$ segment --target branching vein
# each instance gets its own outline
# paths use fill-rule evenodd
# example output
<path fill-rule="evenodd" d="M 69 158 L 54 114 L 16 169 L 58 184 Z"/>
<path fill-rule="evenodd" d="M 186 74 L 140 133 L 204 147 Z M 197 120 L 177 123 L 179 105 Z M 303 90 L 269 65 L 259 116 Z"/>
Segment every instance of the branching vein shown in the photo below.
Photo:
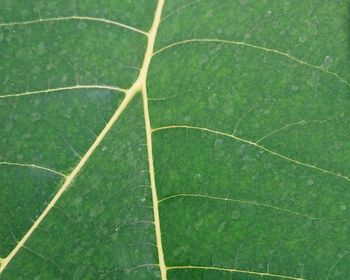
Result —
<path fill-rule="evenodd" d="M 224 136 L 235 140 L 241 142 L 254 146 L 271 154 L 275 156 L 296 164 L 300 165 L 325 173 L 350 181 L 350 177 L 343 175 L 338 172 L 330 171 L 314 165 L 302 162 L 292 158 L 290 158 L 277 152 L 271 150 L 263 146 L 249 140 L 244 139 L 231 134 L 203 127 L 187 125 L 171 125 L 169 126 L 165 126 L 153 129 L 153 133 L 154 132 L 171 129 L 193 129 Z"/>
<path fill-rule="evenodd" d="M 327 121 L 329 120 L 313 120 L 305 121 L 307 120 L 302 120 L 297 122 L 288 124 L 269 133 L 257 140 L 255 143 L 258 143 L 269 137 L 274 134 L 286 129 L 293 126 L 302 125 L 313 123 L 322 123 Z"/>
<path fill-rule="evenodd" d="M 228 44 L 246 47 L 256 49 L 258 50 L 276 54 L 282 56 L 299 63 L 326 73 L 335 77 L 339 80 L 344 83 L 350 88 L 350 83 L 335 72 L 333 72 L 321 66 L 315 65 L 293 56 L 285 52 L 280 51 L 275 49 L 272 49 L 247 43 L 240 41 L 236 41 L 217 39 L 210 39 L 206 38 L 204 39 L 190 39 L 177 42 L 173 43 L 158 50 L 153 54 L 155 55 L 159 54 L 167 50 L 176 46 L 181 45 L 195 43 L 217 43 Z"/>
<path fill-rule="evenodd" d="M 158 203 L 159 205 L 155 180 L 155 175 L 153 161 L 153 155 L 152 132 L 148 106 L 148 101 L 146 81 L 150 62 L 153 55 L 154 45 L 156 36 L 161 19 L 161 15 L 164 3 L 164 0 L 158 0 L 157 7 L 152 27 L 149 33 L 149 39 L 144 63 L 144 68 L 141 70 L 140 75 L 141 80 L 140 82 L 143 101 L 146 136 L 150 180 L 151 186 L 152 201 L 155 232 L 158 256 L 159 266 L 161 277 L 162 280 L 167 280 L 166 267 L 164 257 L 162 241 L 160 221 L 159 214 Z"/>
<path fill-rule="evenodd" d="M 19 93 L 0 95 L 0 99 L 2 98 L 6 98 L 17 97 L 34 95 L 38 94 L 42 94 L 55 93 L 69 90 L 88 89 L 103 89 L 117 91 L 126 93 L 126 90 L 118 87 L 109 86 L 105 85 L 74 85 L 76 86 L 61 87 L 35 91 L 30 91 Z"/>
<path fill-rule="evenodd" d="M 148 38 L 147 46 L 142 66 L 137 78 L 131 87 L 128 90 L 116 89 L 125 92 L 125 97 L 111 118 L 107 123 L 94 142 L 83 156 L 70 174 L 66 176 L 63 184 L 44 210 L 25 234 L 6 258 L 1 259 L 0 273 L 5 269 L 14 256 L 18 253 L 20 249 L 24 247 L 26 242 L 44 219 L 50 211 L 54 207 L 65 191 L 68 188 L 94 152 L 131 101 L 138 92 L 142 93 L 144 104 L 144 108 L 149 166 L 153 204 L 154 223 L 155 229 L 160 271 L 162 280 L 166 280 L 166 269 L 163 252 L 160 228 L 157 193 L 156 191 L 153 164 L 151 129 L 148 108 L 148 104 L 146 88 L 146 82 L 148 70 L 153 53 L 154 44 L 161 16 L 162 9 L 164 4 L 164 0 L 158 0 L 158 2 L 152 26 L 148 33 L 140 32 L 145 34 Z M 88 19 L 85 17 L 70 17 L 68 18 L 56 18 L 48 19 L 45 21 L 76 19 Z M 112 22 L 115 24 L 133 30 L 134 28 L 118 23 Z M 15 23 L 1 24 L 0 26 L 23 24 L 24 23 Z M 51 89 L 51 91 L 58 91 L 67 89 L 68 88 Z M 31 22 L 26 22 L 26 24 L 44 21 L 42 20 Z M 113 23 L 99 18 L 98 21 L 105 21 L 108 23 Z M 25 93 L 27 95 L 36 93 Z"/>
<path fill-rule="evenodd" d="M 251 205 L 268 208 L 285 212 L 291 214 L 308 218 L 308 219 L 317 220 L 324 220 L 324 218 L 320 218 L 311 216 L 303 213 L 301 213 L 284 208 L 283 208 L 276 206 L 263 203 L 259 203 L 254 201 L 250 201 L 244 200 L 234 199 L 215 196 L 205 195 L 201 194 L 185 193 L 180 193 L 182 194 L 177 194 L 166 197 L 160 200 L 159 199 L 159 203 L 169 200 L 182 197 L 202 198 L 207 199 L 222 201 L 234 202 Z"/>
<path fill-rule="evenodd" d="M 229 268 L 225 268 L 210 266 L 196 266 L 190 265 L 188 266 L 176 266 L 168 267 L 168 270 L 190 269 L 209 270 L 213 270 L 227 272 L 233 272 L 247 274 L 256 275 L 262 277 L 266 276 L 267 277 L 273 277 L 285 279 L 296 280 L 304 280 L 306 279 L 300 277 L 296 277 L 278 274 L 274 274 L 266 272 L 258 272 L 254 271 L 244 270 Z"/>
<path fill-rule="evenodd" d="M 46 18 L 42 18 L 33 20 L 14 22 L 0 23 L 0 27 L 12 26 L 25 25 L 41 23 L 50 22 L 64 21 L 75 20 L 80 20 L 91 21 L 100 22 L 104 23 L 118 26 L 139 33 L 143 35 L 148 36 L 146 32 L 131 26 L 112 20 L 110 20 L 102 18 L 83 16 L 79 16 L 73 15 L 75 16 L 58 17 Z"/>
<path fill-rule="evenodd" d="M 194 39 L 177 42 L 162 48 L 154 53 L 154 45 L 157 32 L 160 23 L 164 0 L 158 0 L 158 2 L 152 26 L 149 32 L 144 31 L 116 21 L 100 18 L 81 16 L 56 17 L 18 22 L 0 23 L 0 27 L 25 25 L 49 22 L 76 20 L 94 21 L 114 25 L 145 35 L 148 39 L 146 51 L 143 63 L 138 76 L 136 80 L 130 88 L 126 90 L 120 88 L 101 85 L 80 85 L 35 91 L 2 95 L 0 98 L 6 98 L 31 95 L 43 93 L 53 93 L 67 90 L 96 88 L 113 90 L 125 93 L 125 97 L 111 118 L 107 123 L 94 142 L 79 161 L 70 174 L 65 175 L 53 170 L 40 166 L 29 164 L 7 163 L 4 162 L 0 164 L 14 165 L 37 168 L 52 172 L 65 177 L 64 182 L 55 195 L 44 210 L 6 258 L 0 260 L 0 273 L 4 270 L 21 248 L 25 248 L 25 244 L 48 214 L 52 208 L 57 207 L 57 203 L 63 194 L 76 178 L 79 172 L 81 171 L 92 155 L 124 111 L 135 95 L 140 91 L 143 99 L 145 126 L 151 187 L 154 221 L 140 221 L 137 223 L 153 223 L 155 228 L 156 243 L 158 254 L 158 264 L 145 264 L 129 269 L 136 269 L 140 267 L 153 266 L 159 266 L 162 280 L 167 280 L 167 270 L 192 269 L 213 270 L 229 272 L 243 273 L 262 277 L 264 276 L 295 280 L 304 280 L 304 278 L 261 272 L 210 266 L 166 266 L 164 258 L 159 212 L 159 203 L 169 199 L 181 196 L 199 196 L 204 198 L 239 202 L 259 206 L 271 208 L 293 214 L 307 217 L 311 219 L 319 219 L 287 209 L 251 201 L 246 201 L 196 194 L 179 194 L 159 200 L 157 194 L 153 161 L 152 142 L 152 132 L 170 129 L 178 129 L 182 128 L 199 130 L 224 136 L 254 146 L 275 156 L 291 162 L 345 179 L 349 182 L 350 178 L 341 174 L 293 159 L 268 149 L 254 142 L 226 133 L 207 128 L 187 125 L 174 125 L 161 127 L 152 129 L 150 119 L 148 105 L 149 98 L 147 97 L 146 80 L 150 62 L 153 56 L 158 54 L 178 45 L 200 42 L 212 42 L 236 45 L 255 49 L 276 54 L 332 75 L 350 87 L 350 84 L 338 74 L 319 66 L 308 63 L 287 53 L 276 50 L 241 42 L 215 39 Z M 192 2 L 193 5 L 201 0 Z"/>
<path fill-rule="evenodd" d="M 53 198 L 49 203 L 45 209 L 35 221 L 31 227 L 17 244 L 7 257 L 2 261 L 0 269 L 0 273 L 5 269 L 8 264 L 12 259 L 24 245 L 25 243 L 51 210 L 54 207 L 65 191 L 71 184 L 86 163 L 97 147 L 101 142 L 124 110 L 134 95 L 135 93 L 131 92 L 127 92 L 126 96 L 112 117 L 98 136 L 95 141 L 85 154 L 80 160 L 73 170 L 66 178 L 63 184 Z"/>
<path fill-rule="evenodd" d="M 68 176 L 58 171 L 45 167 L 34 164 L 21 163 L 11 162 L 6 162 L 2 161 L 1 163 L 0 161 L 0 165 L 16 166 L 21 167 L 34 168 L 44 170 L 55 174 L 63 177 L 67 177 Z"/>

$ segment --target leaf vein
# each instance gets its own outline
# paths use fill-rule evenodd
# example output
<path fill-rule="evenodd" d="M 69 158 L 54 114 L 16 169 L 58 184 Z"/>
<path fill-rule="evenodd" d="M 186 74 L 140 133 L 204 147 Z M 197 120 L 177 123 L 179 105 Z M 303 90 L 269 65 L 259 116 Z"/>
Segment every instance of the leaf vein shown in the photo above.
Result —
<path fill-rule="evenodd" d="M 71 16 L 62 17 L 42 18 L 33 20 L 14 22 L 8 22 L 0 23 L 0 27 L 13 26 L 24 25 L 40 23 L 51 22 L 61 21 L 78 20 L 92 21 L 115 25 L 135 32 L 139 33 L 143 35 L 148 36 L 148 33 L 144 31 L 134 27 L 112 20 L 101 18 L 85 16 L 78 16 L 75 15 Z"/>
<path fill-rule="evenodd" d="M 197 266 L 189 265 L 187 266 L 174 266 L 166 268 L 169 270 L 190 269 L 214 270 L 218 271 L 231 272 L 242 273 L 256 275 L 263 277 L 263 276 L 280 278 L 284 279 L 297 280 L 305 280 L 305 278 L 300 277 L 296 277 L 278 274 L 274 274 L 266 272 L 260 272 L 245 270 L 230 268 L 226 268 L 211 266 Z"/>
<path fill-rule="evenodd" d="M 6 162 L 2 161 L 1 163 L 0 161 L 0 165 L 16 166 L 21 167 L 35 168 L 47 171 L 58 175 L 63 177 L 67 177 L 68 176 L 58 171 L 42 166 L 41 166 L 34 164 L 23 163 L 11 162 Z"/>
<path fill-rule="evenodd" d="M 228 137 L 237 141 L 245 143 L 267 152 L 275 156 L 298 165 L 300 165 L 328 174 L 350 181 L 350 177 L 341 174 L 341 173 L 328 170 L 314 165 L 303 162 L 297 160 L 286 156 L 277 152 L 271 150 L 255 142 L 241 138 L 231 134 L 211 129 L 203 127 L 187 125 L 171 125 L 167 126 L 160 127 L 152 129 L 152 132 L 154 132 L 171 129 L 190 129 L 203 131 L 223 136 Z"/>
<path fill-rule="evenodd" d="M 126 93 L 126 90 L 118 87 L 116 87 L 105 85 L 74 85 L 76 86 L 72 86 L 53 88 L 48 89 L 33 91 L 29 91 L 18 93 L 0 95 L 0 99 L 2 98 L 6 98 L 17 97 L 34 95 L 38 94 L 42 94 L 55 93 L 68 90 L 87 89 L 104 89 L 122 92 Z"/>
<path fill-rule="evenodd" d="M 261 207 L 264 207 L 281 211 L 289 213 L 294 215 L 301 216 L 305 217 L 312 220 L 325 220 L 325 218 L 322 218 L 311 216 L 310 215 L 298 212 L 285 208 L 283 208 L 276 206 L 264 203 L 260 203 L 255 201 L 242 200 L 238 199 L 232 199 L 232 198 L 207 195 L 191 193 L 181 193 L 179 194 L 171 195 L 160 200 L 159 199 L 159 203 L 169 200 L 181 197 L 187 197 L 200 198 L 216 200 L 223 201 L 235 202 L 244 204 L 253 205 Z"/>
<path fill-rule="evenodd" d="M 344 83 L 350 88 L 350 83 L 342 77 L 337 73 L 329 70 L 321 66 L 315 65 L 307 62 L 301 59 L 282 51 L 252 44 L 240 41 L 236 41 L 219 39 L 213 39 L 205 38 L 201 39 L 199 38 L 197 39 L 190 39 L 177 42 L 173 43 L 162 48 L 158 50 L 154 54 L 154 56 L 159 54 L 167 50 L 176 46 L 181 45 L 195 43 L 217 43 L 228 44 L 246 47 L 255 49 L 267 52 L 276 54 L 282 56 L 299 63 L 326 73 L 335 77 L 339 80 Z"/>

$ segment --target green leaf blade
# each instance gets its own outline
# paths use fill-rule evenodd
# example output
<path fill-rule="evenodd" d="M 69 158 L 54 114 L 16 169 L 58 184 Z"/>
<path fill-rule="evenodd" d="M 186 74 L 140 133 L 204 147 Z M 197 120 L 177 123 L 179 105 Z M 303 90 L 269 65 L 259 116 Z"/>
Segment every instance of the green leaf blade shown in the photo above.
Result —
<path fill-rule="evenodd" d="M 345 279 L 349 276 L 349 185 L 350 181 L 349 110 L 350 74 L 349 45 L 349 4 L 346 0 L 335 3 L 308 1 L 299 4 L 293 1 L 275 2 L 223 1 L 219 3 L 204 0 L 192 1 L 111 1 L 75 3 L 54 1 L 46 4 L 3 0 L 4 8 L 0 13 L 0 114 L 1 119 L 0 174 L 0 259 L 0 279 L 290 279 L 294 280 Z"/>

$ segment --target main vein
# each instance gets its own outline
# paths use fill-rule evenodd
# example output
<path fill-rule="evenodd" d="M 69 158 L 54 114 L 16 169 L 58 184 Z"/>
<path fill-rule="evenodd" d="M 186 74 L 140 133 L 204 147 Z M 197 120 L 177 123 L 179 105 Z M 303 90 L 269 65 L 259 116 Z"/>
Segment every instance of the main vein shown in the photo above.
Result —
<path fill-rule="evenodd" d="M 153 201 L 154 220 L 156 232 L 156 237 L 159 260 L 159 265 L 161 272 L 162 280 L 166 280 L 166 268 L 164 260 L 161 238 L 157 195 L 155 185 L 152 150 L 152 144 L 150 135 L 151 131 L 147 101 L 146 84 L 146 80 L 149 66 L 153 53 L 154 44 L 161 16 L 162 9 L 164 4 L 164 0 L 158 0 L 158 4 L 156 10 L 154 20 L 151 28 L 149 32 L 145 33 L 148 37 L 148 41 L 143 63 L 137 79 L 129 89 L 125 91 L 125 97 L 111 118 L 107 123 L 94 142 L 80 160 L 73 170 L 65 179 L 63 184 L 44 210 L 25 234 L 6 258 L 0 260 L 0 272 L 1 274 L 13 258 L 25 244 L 26 242 L 51 210 L 54 207 L 65 191 L 71 184 L 88 160 L 119 118 L 133 98 L 138 92 L 142 92 L 144 102 L 146 131 L 149 163 L 150 171 L 151 188 Z M 5 25 L 3 23 L 0 27 Z"/>
<path fill-rule="evenodd" d="M 147 146 L 149 167 L 149 171 L 151 187 L 154 220 L 156 240 L 158 255 L 159 266 L 162 280 L 167 280 L 167 269 L 165 264 L 164 257 L 161 234 L 160 222 L 158 205 L 159 203 L 155 181 L 155 175 L 153 162 L 152 139 L 152 130 L 150 120 L 148 105 L 147 88 L 146 83 L 148 68 L 150 62 L 153 55 L 154 44 L 156 36 L 157 31 L 161 20 L 161 14 L 164 3 L 164 0 L 158 0 L 158 3 L 154 20 L 152 27 L 149 34 L 149 38 L 147 50 L 146 55 L 147 61 L 144 62 L 147 63 L 147 67 L 145 67 L 144 73 L 141 73 L 143 79 L 142 82 L 142 93 L 144 109 L 144 114 Z"/>

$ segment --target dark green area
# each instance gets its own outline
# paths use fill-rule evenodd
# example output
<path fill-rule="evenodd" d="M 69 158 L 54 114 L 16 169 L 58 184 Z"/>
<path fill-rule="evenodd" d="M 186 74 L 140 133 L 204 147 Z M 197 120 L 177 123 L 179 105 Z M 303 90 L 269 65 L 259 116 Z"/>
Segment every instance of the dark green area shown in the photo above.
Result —
<path fill-rule="evenodd" d="M 316 262 L 331 263 L 340 255 L 345 254 L 349 248 L 347 244 L 349 234 L 347 202 L 350 198 L 347 191 L 349 183 L 344 179 L 322 173 L 281 159 L 254 147 L 217 135 L 189 129 L 175 129 L 166 131 L 156 132 L 154 142 L 156 158 L 157 182 L 160 200 L 175 194 L 200 194 L 207 197 L 196 197 L 182 196 L 162 201 L 160 207 L 166 263 L 171 266 L 182 265 L 198 265 L 233 268 L 249 271 L 267 272 L 298 277 L 308 272 L 306 279 L 320 279 L 329 272 L 330 267 L 325 265 L 320 267 Z"/>
<path fill-rule="evenodd" d="M 350 177 L 350 0 L 257 1 L 166 0 L 147 79 L 147 88 L 152 129 L 185 124 L 193 128 L 172 128 L 157 130 L 152 135 L 156 186 L 158 194 L 162 238 L 165 262 L 168 267 L 185 266 L 168 271 L 168 280 L 192 279 L 279 280 L 301 277 L 307 280 L 342 280 L 350 278 Z M 6 268 L 0 279 L 160 279 L 158 263 L 142 100 L 139 92 L 91 156 L 70 186 Z M 147 32 L 153 20 L 156 0 L 56 1 L 24 1 L 0 0 L 0 95 L 6 95 L 82 85 L 128 88 L 136 81 L 145 53 L 147 38 L 140 33 L 109 23 L 84 19 L 57 20 L 20 24 L 24 21 L 77 16 L 111 20 Z M 64 176 L 34 167 L 4 164 L 33 164 L 69 175 L 121 103 L 124 93 L 99 88 L 69 90 L 0 99 L 0 258 L 6 257 L 40 214 L 64 182 Z M 206 39 L 201 42 L 187 42 L 164 48 L 183 40 Z M 20 23 L 6 27 L 1 23 Z M 228 42 L 208 41 L 207 39 L 224 40 Z"/>
<path fill-rule="evenodd" d="M 0 123 L 1 138 L 0 153 L 0 162 L 24 164 L 35 164 L 68 175 L 95 139 L 122 99 L 122 94 L 103 90 L 90 90 L 77 90 L 47 94 L 44 98 L 41 94 L 9 99 L 0 99 L 0 119 L 7 120 Z M 34 168 L 1 165 L 0 179 L 1 185 L 0 189 L 1 219 L 5 222 L 1 226 L 1 249 L 0 256 L 4 257 L 11 251 L 17 240 L 21 239 L 23 235 L 29 228 L 46 206 L 63 182 L 63 178 L 54 173 Z M 90 114 L 86 114 L 88 110 Z"/>
<path fill-rule="evenodd" d="M 25 91 L 43 90 L 50 88 L 79 85 L 109 85 L 128 88 L 136 78 L 142 61 L 146 43 L 145 36 L 117 26 L 99 22 L 75 20 L 36 23 L 28 25 L 10 26 L 2 27 L 0 31 L 2 39 L 0 46 L 0 58 L 1 62 L 0 73 L 0 82 L 2 86 L 2 94 L 8 94 Z M 134 46 L 131 50 L 130 45 Z"/>
<path fill-rule="evenodd" d="M 120 0 L 116 1 L 112 0 L 104 0 L 94 1 L 88 0 L 78 1 L 62 0 L 58 1 L 34 0 L 29 1 L 13 0 L 1 0 L 1 5 L 0 18 L 1 22 L 7 22 L 35 20 L 41 18 L 65 17 L 74 15 L 79 16 L 86 16 L 100 18 L 117 21 L 147 31 L 152 23 L 156 2 L 155 0 Z"/>
<path fill-rule="evenodd" d="M 73 184 L 65 193 L 32 236 L 5 271 L 3 277 L 7 279 L 34 279 L 38 277 L 42 279 L 151 279 L 158 276 L 158 267 L 153 265 L 157 263 L 151 200 L 147 168 L 148 168 L 144 129 L 144 123 L 140 96 L 137 96 L 118 123 L 113 128 L 97 149 Z"/>
<path fill-rule="evenodd" d="M 0 249 L 1 247 L 0 257 L 6 257 L 12 250 L 16 246 L 17 242 L 31 226 L 33 222 L 43 210 L 56 191 L 58 185 L 62 184 L 62 177 L 49 172 L 33 168 L 13 166 L 1 166 L 0 180 L 1 184 L 0 193 L 0 218 L 1 222 L 0 231 Z"/>
<path fill-rule="evenodd" d="M 349 18 L 350 4 L 348 0 L 329 1 L 325 0 L 312 0 L 302 1 L 294 0 L 280 1 L 268 0 L 256 1 L 252 0 L 230 1 L 219 1 L 203 0 L 199 1 L 177 0 L 168 0 L 163 13 L 163 19 L 172 12 L 172 14 L 162 21 L 158 35 L 157 48 L 182 40 L 196 38 L 214 38 L 241 41 L 286 52 L 315 65 L 319 65 L 336 72 L 350 80 L 350 41 L 349 30 L 350 22 Z"/>
<path fill-rule="evenodd" d="M 154 59 L 151 69 L 151 77 L 158 77 L 148 83 L 151 98 L 159 98 L 151 102 L 151 114 L 153 127 L 177 124 L 187 124 L 210 128 L 238 136 L 251 141 L 257 141 L 272 132 L 284 127 L 302 121 L 306 123 L 288 127 L 264 139 L 261 144 L 293 158 L 337 172 L 346 174 L 350 167 L 350 161 L 346 160 L 350 157 L 349 123 L 350 87 L 334 75 L 297 62 L 281 55 L 247 47 L 211 42 L 201 42 L 176 46 L 158 54 Z"/>
<path fill-rule="evenodd" d="M 258 147 L 210 132 L 183 128 L 156 131 L 154 135 L 154 145 L 156 180 L 160 200 L 178 194 L 201 194 L 207 197 L 177 196 L 159 203 L 166 264 L 170 266 L 189 265 L 229 268 L 313 279 L 346 279 L 349 274 L 349 180 L 338 175 L 348 176 L 350 167 L 349 124 L 350 86 L 349 1 L 258 1 L 205 1 L 168 1 L 163 14 L 163 20 L 158 33 L 157 50 L 180 41 L 201 38 L 242 41 L 254 47 L 216 42 L 191 42 L 171 47 L 156 54 L 151 65 L 148 86 L 152 124 L 154 128 L 171 125 L 186 125 L 203 127 L 234 135 L 253 142 L 265 137 L 259 144 L 274 152 L 307 165 L 297 164 L 267 152 Z M 245 274 L 208 270 L 181 269 L 169 272 L 168 279 L 283 279 L 278 277 L 263 277 Z M 310 166 L 316 166 L 332 173 L 323 172 Z M 259 47 L 275 50 L 267 51 Z"/>
<path fill-rule="evenodd" d="M 99 89 L 82 89 L 47 94 L 43 94 L 7 99 L 0 99 L 0 116 L 4 121 L 0 123 L 2 142 L 0 148 L 0 160 L 8 162 L 31 163 L 50 168 L 68 175 L 72 167 L 77 163 L 94 141 L 114 112 L 123 98 L 123 94 Z"/>

